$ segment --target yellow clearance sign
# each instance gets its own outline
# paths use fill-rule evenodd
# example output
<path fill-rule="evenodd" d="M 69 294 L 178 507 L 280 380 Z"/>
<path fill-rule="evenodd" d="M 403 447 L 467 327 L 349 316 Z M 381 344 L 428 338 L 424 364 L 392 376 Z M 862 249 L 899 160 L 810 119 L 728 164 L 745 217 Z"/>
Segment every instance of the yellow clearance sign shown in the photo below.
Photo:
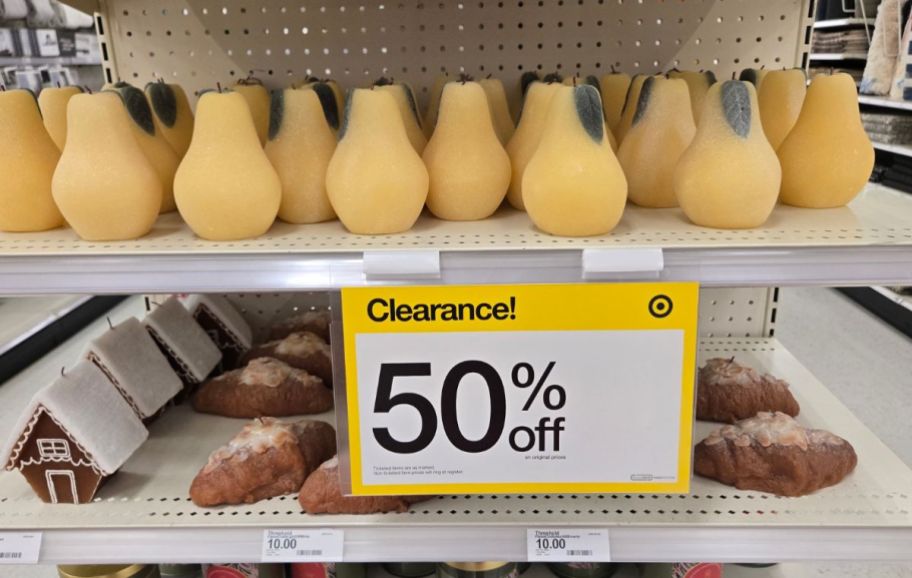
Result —
<path fill-rule="evenodd" d="M 688 492 L 690 480 L 699 285 L 692 283 L 613 284 L 354 288 L 342 290 L 345 369 L 345 405 L 352 494 L 357 495 L 480 493 Z"/>

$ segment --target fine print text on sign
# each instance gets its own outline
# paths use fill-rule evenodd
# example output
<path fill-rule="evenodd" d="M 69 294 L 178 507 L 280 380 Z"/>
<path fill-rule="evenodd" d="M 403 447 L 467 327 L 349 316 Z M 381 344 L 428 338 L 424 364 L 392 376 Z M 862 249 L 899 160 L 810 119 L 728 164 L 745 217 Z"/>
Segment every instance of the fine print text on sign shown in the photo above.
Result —
<path fill-rule="evenodd" d="M 609 534 L 607 529 L 527 529 L 527 561 L 532 562 L 611 562 Z"/>
<path fill-rule="evenodd" d="M 344 530 L 317 529 L 315 530 L 265 530 L 263 536 L 262 561 L 267 563 L 294 562 L 343 562 Z"/>
<path fill-rule="evenodd" d="M 342 291 L 351 487 L 355 495 L 485 492 L 565 492 L 688 491 L 696 333 L 697 288 L 696 284 L 629 284 L 350 289 Z"/>

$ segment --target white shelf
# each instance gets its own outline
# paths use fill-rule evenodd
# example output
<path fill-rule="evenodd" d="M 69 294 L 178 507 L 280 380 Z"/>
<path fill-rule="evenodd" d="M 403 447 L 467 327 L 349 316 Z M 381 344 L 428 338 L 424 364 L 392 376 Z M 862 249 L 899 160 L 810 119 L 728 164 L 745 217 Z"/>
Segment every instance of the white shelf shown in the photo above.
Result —
<path fill-rule="evenodd" d="M 75 309 L 89 301 L 90 297 L 66 296 L 48 297 L 19 298 L 12 300 L 0 301 L 0 318 L 2 322 L 0 326 L 0 356 L 6 353 Z"/>
<path fill-rule="evenodd" d="M 912 157 L 912 145 L 904 145 L 880 143 L 875 141 L 871 141 L 875 149 L 907 157 Z"/>
<path fill-rule="evenodd" d="M 809 53 L 809 60 L 824 61 L 844 61 L 863 60 L 867 60 L 867 53 Z"/>
<path fill-rule="evenodd" d="M 488 220 L 467 223 L 445 222 L 424 215 L 412 231 L 400 235 L 362 236 L 348 234 L 339 222 L 300 226 L 277 223 L 266 236 L 246 242 L 216 243 L 198 240 L 174 213 L 161 218 L 151 234 L 136 241 L 99 243 L 81 242 L 70 229 L 30 234 L 0 234 L 0 294 L 64 293 L 221 292 L 322 289 L 369 284 L 384 280 L 365 274 L 364 255 L 379 252 L 425 251 L 440 252 L 440 278 L 401 279 L 397 282 L 446 283 L 498 283 L 577 282 L 584 278 L 582 252 L 588 250 L 662 249 L 665 266 L 659 271 L 586 276 L 598 279 L 690 280 L 711 286 L 828 285 L 912 284 L 912 196 L 873 184 L 846 208 L 817 210 L 778 206 L 765 226 L 751 230 L 716 230 L 691 225 L 679 209 L 646 209 L 629 206 L 619 227 L 610 235 L 579 239 L 548 236 L 536 230 L 524 213 L 505 208 Z"/>
<path fill-rule="evenodd" d="M 815 22 L 813 26 L 814 29 L 824 29 L 852 27 L 868 25 L 873 26 L 874 24 L 874 19 L 854 18 L 843 18 L 837 19 L 823 20 Z"/>
<path fill-rule="evenodd" d="M 892 301 L 910 311 L 912 311 L 912 297 L 898 293 L 886 287 L 876 286 L 871 289 Z"/>
<path fill-rule="evenodd" d="M 899 100 L 882 97 L 866 95 L 859 95 L 858 99 L 860 104 L 895 109 L 912 111 L 912 101 Z"/>
<path fill-rule="evenodd" d="M 0 473 L 0 527 L 6 530 L 43 530 L 42 563 L 72 563 L 250 561 L 259 558 L 263 528 L 328 527 L 345 529 L 347 561 L 361 561 L 525 559 L 525 529 L 531 527 L 596 526 L 609 528 L 615 561 L 715 560 L 719 561 L 904 560 L 912 550 L 912 472 L 774 339 L 703 339 L 699 358 L 730 355 L 789 380 L 802 407 L 801 422 L 830 430 L 851 441 L 859 455 L 858 469 L 840 485 L 803 498 L 792 499 L 736 489 L 695 477 L 690 495 L 449 496 L 417 505 L 410 513 L 366 516 L 308 516 L 301 514 L 295 496 L 276 498 L 248 506 L 199 509 L 186 498 L 191 479 L 214 449 L 233 436 L 244 421 L 195 414 L 185 406 L 172 409 L 152 426 L 152 437 L 101 491 L 95 503 L 79 506 L 57 506 L 40 503 L 17 472 Z M 102 320 L 0 388 L 0 427 L 5 435 L 33 392 L 75 359 L 88 336 L 103 330 L 108 324 Z M 111 312 L 114 323 L 143 306 L 137 298 Z M 698 422 L 695 439 L 702 439 L 715 425 Z"/>
<path fill-rule="evenodd" d="M 56 65 L 63 66 L 101 66 L 101 59 L 91 59 L 83 57 L 51 57 L 29 56 L 15 56 L 9 57 L 5 56 L 0 58 L 0 67 L 17 66 L 52 66 Z"/>

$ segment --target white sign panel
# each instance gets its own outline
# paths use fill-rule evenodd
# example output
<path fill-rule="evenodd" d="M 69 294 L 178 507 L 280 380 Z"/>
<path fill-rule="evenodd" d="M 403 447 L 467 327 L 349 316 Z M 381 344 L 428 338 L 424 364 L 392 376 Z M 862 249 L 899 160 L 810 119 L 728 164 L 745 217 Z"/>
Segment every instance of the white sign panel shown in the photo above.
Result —
<path fill-rule="evenodd" d="M 675 484 L 678 480 L 681 421 L 681 372 L 684 350 L 683 330 L 642 330 L 638 331 L 567 331 L 358 334 L 356 340 L 362 483 L 366 489 L 372 485 L 503 484 L 540 480 L 581 484 L 647 482 Z"/>

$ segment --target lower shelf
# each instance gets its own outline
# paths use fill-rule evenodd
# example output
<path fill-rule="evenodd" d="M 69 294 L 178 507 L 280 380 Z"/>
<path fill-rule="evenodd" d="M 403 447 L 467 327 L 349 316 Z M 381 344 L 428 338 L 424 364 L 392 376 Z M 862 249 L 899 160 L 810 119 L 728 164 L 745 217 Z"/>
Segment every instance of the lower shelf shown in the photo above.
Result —
<path fill-rule="evenodd" d="M 186 496 L 191 480 L 211 451 L 236 434 L 243 421 L 195 414 L 186 406 L 173 409 L 152 426 L 152 437 L 102 490 L 95 503 L 78 506 L 44 505 L 34 496 L 19 473 L 0 473 L 0 528 L 44 531 L 41 563 L 191 562 L 259 560 L 263 528 L 328 527 L 345 529 L 345 561 L 525 560 L 527 527 L 608 527 L 614 561 L 695 561 L 904 560 L 912 556 L 912 472 L 775 339 L 712 338 L 701 341 L 699 359 L 733 356 L 788 380 L 802 408 L 800 422 L 840 434 L 853 444 L 860 458 L 857 470 L 841 484 L 804 498 L 791 499 L 736 489 L 695 477 L 689 495 L 553 495 L 447 496 L 419 505 L 406 514 L 308 517 L 300 512 L 295 496 L 280 497 L 248 506 L 202 509 L 193 505 Z M 7 423 L 25 404 L 30 394 L 78 353 L 76 345 L 62 348 L 0 388 L 0 423 Z M 715 425 L 697 422 L 695 439 L 702 439 Z"/>

